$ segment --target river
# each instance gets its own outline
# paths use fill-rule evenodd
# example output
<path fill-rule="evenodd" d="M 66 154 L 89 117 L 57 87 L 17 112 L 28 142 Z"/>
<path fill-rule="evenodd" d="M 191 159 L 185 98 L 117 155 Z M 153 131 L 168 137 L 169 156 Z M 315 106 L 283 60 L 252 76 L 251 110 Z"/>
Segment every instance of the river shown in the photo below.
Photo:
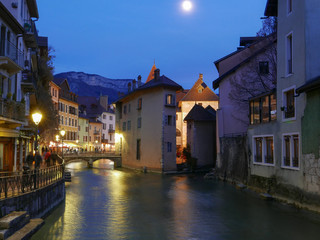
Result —
<path fill-rule="evenodd" d="M 112 170 L 113 166 L 108 160 L 101 160 L 94 163 L 94 169 L 87 169 L 85 163 L 73 163 L 66 166 L 72 173 L 72 182 L 66 184 L 66 200 L 45 219 L 45 224 L 31 239 L 49 239 L 76 240 L 95 239 L 146 239 L 150 240 L 157 239 L 188 239 L 192 240 L 201 239 L 231 240 L 236 239 L 254 240 L 299 239 L 320 239 L 320 215 L 307 212 L 276 202 L 262 200 L 255 194 L 247 190 L 238 190 L 232 185 L 218 181 L 204 180 L 202 175 L 176 176 L 165 176 L 158 174 L 145 174 L 121 169 Z"/>

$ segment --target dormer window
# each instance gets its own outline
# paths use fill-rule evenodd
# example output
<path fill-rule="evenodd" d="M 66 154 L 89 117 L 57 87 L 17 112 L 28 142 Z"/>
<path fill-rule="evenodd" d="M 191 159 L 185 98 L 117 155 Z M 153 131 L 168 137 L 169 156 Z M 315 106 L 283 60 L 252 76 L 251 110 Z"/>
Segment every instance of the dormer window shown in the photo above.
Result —
<path fill-rule="evenodd" d="M 269 62 L 267 61 L 260 61 L 259 64 L 259 73 L 264 75 L 265 74 L 269 74 Z"/>

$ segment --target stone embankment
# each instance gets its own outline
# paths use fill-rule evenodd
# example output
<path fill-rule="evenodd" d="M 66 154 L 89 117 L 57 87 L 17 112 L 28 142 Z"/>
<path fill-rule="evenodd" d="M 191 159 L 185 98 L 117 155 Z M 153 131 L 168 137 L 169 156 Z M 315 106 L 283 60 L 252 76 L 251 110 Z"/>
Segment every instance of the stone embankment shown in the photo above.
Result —
<path fill-rule="evenodd" d="M 0 239 L 2 240 L 7 239 L 9 240 L 28 239 L 44 224 L 44 220 L 40 218 L 36 219 L 30 219 L 30 217 L 27 213 L 26 211 L 15 211 L 5 216 L 0 219 Z"/>

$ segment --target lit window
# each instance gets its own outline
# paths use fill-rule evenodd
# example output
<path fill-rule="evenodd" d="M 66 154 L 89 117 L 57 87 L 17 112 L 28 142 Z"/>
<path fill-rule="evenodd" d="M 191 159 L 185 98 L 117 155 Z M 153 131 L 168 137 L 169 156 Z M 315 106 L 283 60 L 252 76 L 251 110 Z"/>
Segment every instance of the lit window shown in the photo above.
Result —
<path fill-rule="evenodd" d="M 260 97 L 250 100 L 250 124 L 256 124 L 268 122 L 275 120 L 276 120 L 276 107 L 277 102 L 276 99 L 276 95 L 275 93 L 271 93 L 271 94 Z"/>
<path fill-rule="evenodd" d="M 137 109 L 140 110 L 141 110 L 142 106 L 142 98 L 139 98 L 138 100 L 138 104 Z"/>

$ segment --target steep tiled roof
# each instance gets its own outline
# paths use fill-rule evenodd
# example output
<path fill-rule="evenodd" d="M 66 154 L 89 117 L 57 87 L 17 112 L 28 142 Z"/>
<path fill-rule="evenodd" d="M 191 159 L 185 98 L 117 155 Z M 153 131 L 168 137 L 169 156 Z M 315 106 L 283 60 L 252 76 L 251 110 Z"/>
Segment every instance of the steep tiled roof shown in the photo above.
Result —
<path fill-rule="evenodd" d="M 146 83 L 152 80 L 153 78 L 154 80 L 154 71 L 157 69 L 155 63 L 152 67 L 151 71 L 150 72 L 146 81 Z"/>
<path fill-rule="evenodd" d="M 101 115 L 104 112 L 114 113 L 114 111 L 110 109 L 108 110 L 101 106 L 100 103 L 95 97 L 91 96 L 79 96 L 78 99 L 79 107 L 80 109 L 82 104 L 83 105 L 86 107 L 86 114 L 85 116 L 89 118 L 93 117 L 97 117 Z"/>
<path fill-rule="evenodd" d="M 170 88 L 177 91 L 178 90 L 183 88 L 178 84 L 164 75 L 163 75 L 157 79 L 153 79 L 137 88 L 133 91 L 132 91 L 121 97 L 114 102 L 116 102 L 120 101 L 126 98 L 132 94 L 137 92 L 146 90 L 158 87 Z"/>
<path fill-rule="evenodd" d="M 56 85 L 60 86 L 66 79 L 64 78 L 54 78 L 53 81 Z"/>
<path fill-rule="evenodd" d="M 210 108 L 212 109 L 208 108 L 204 109 L 202 106 L 195 104 L 194 106 L 187 115 L 184 119 L 184 121 L 216 121 L 216 117 L 214 109 Z M 206 110 L 207 109 L 209 110 Z"/>
<path fill-rule="evenodd" d="M 216 89 L 218 88 L 221 81 L 228 76 L 236 71 L 242 66 L 246 63 L 250 62 L 253 58 L 264 52 L 270 47 L 277 41 L 277 39 L 276 35 L 270 35 L 270 36 L 263 39 L 261 39 L 258 41 L 249 46 L 249 47 L 259 43 L 260 42 L 264 40 L 268 41 L 266 45 L 264 45 L 242 61 L 240 62 L 228 71 L 223 74 L 213 81 L 212 85 L 214 89 Z M 243 49 L 248 49 L 246 48 L 245 48 Z"/>
<path fill-rule="evenodd" d="M 202 77 L 199 77 L 199 78 L 194 85 L 188 92 L 181 100 L 182 101 L 218 101 L 218 98 L 216 94 L 203 82 Z M 198 90 L 202 89 L 201 90 L 201 91 Z"/>

